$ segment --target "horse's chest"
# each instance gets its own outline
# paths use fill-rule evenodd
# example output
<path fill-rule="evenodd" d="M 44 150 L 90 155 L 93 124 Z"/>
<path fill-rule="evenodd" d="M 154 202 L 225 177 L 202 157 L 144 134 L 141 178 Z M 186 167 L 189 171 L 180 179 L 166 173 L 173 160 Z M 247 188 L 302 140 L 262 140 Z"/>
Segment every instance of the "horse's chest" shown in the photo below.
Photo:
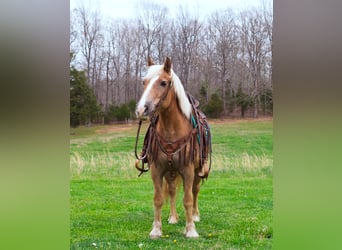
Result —
<path fill-rule="evenodd" d="M 196 164 L 198 161 L 196 144 L 193 142 L 197 141 L 191 138 L 181 143 L 176 144 L 166 143 L 162 143 L 156 139 L 155 139 L 153 144 L 151 148 L 151 151 L 149 155 L 149 159 L 156 164 L 156 167 L 160 167 L 172 169 L 178 169 L 191 164 Z"/>

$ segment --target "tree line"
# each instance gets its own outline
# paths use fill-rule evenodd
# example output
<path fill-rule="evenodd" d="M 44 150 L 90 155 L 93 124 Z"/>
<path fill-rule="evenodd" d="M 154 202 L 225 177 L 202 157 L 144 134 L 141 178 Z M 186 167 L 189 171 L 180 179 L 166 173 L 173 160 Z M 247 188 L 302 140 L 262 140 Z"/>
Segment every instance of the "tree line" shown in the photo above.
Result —
<path fill-rule="evenodd" d="M 142 92 L 141 78 L 146 70 L 147 57 L 151 57 L 157 63 L 162 63 L 167 55 L 172 58 L 173 68 L 181 80 L 186 90 L 192 93 L 201 103 L 201 107 L 209 116 L 216 117 L 238 114 L 242 116 L 246 114 L 255 117 L 272 114 L 273 105 L 272 98 L 272 10 L 264 5 L 259 8 L 252 8 L 239 12 L 235 12 L 229 9 L 218 10 L 202 18 L 182 6 L 173 18 L 165 5 L 149 2 L 140 2 L 134 18 L 128 19 L 103 19 L 101 13 L 85 7 L 79 7 L 71 11 L 70 41 L 71 55 L 71 71 L 85 75 L 83 79 L 92 93 L 97 105 L 97 116 L 89 115 L 87 119 L 93 120 L 102 117 L 102 121 L 109 122 L 114 119 L 119 119 L 132 117 L 132 111 Z M 120 114 L 119 109 L 124 110 L 125 115 Z M 78 123 L 85 123 L 84 119 Z"/>

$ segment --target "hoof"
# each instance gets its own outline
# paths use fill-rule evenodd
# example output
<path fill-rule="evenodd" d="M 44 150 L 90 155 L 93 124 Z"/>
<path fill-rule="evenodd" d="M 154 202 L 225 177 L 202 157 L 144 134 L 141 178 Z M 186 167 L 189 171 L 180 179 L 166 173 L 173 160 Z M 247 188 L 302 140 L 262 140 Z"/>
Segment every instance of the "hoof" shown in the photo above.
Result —
<path fill-rule="evenodd" d="M 185 237 L 190 238 L 195 238 L 199 237 L 199 236 L 196 230 L 195 225 L 194 223 L 190 223 L 186 226 L 185 233 Z"/>
<path fill-rule="evenodd" d="M 178 223 L 178 216 L 170 216 L 168 220 L 169 225 L 170 224 L 174 224 Z"/>
<path fill-rule="evenodd" d="M 200 220 L 200 216 L 198 215 L 193 215 L 193 221 L 195 222 L 199 222 Z"/>
<path fill-rule="evenodd" d="M 153 228 L 149 235 L 151 239 L 156 239 L 161 237 L 162 235 L 161 224 L 159 223 L 153 223 Z"/>
<path fill-rule="evenodd" d="M 162 235 L 162 234 L 161 230 L 153 229 L 150 233 L 150 235 L 149 235 L 151 239 L 156 239 L 161 237 Z"/>
<path fill-rule="evenodd" d="M 188 230 L 190 231 L 186 232 L 185 236 L 188 238 L 198 238 L 199 236 L 196 230 L 194 229 L 192 230 Z"/>

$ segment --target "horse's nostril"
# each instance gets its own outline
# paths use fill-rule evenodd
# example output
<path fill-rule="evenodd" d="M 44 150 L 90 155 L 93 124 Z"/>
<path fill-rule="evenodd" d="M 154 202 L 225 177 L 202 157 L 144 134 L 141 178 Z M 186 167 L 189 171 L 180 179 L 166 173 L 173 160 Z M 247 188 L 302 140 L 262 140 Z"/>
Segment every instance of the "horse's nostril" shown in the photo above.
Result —
<path fill-rule="evenodd" d="M 145 104 L 144 106 L 145 110 L 144 108 L 144 113 L 148 111 L 148 105 Z"/>

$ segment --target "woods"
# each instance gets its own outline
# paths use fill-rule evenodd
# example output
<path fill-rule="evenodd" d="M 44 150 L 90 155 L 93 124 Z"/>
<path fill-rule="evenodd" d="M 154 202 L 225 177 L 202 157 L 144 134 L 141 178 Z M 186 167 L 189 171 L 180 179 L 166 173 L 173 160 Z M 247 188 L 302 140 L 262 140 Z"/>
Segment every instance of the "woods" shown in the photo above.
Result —
<path fill-rule="evenodd" d="M 86 82 L 93 92 L 99 109 L 96 121 L 107 122 L 119 119 L 112 114 L 121 107 L 125 107 L 124 119 L 133 118 L 130 109 L 142 93 L 141 77 L 146 69 L 147 57 L 152 57 L 156 63 L 162 63 L 166 56 L 171 56 L 174 70 L 181 80 L 186 90 L 192 93 L 201 103 L 201 109 L 206 110 L 209 117 L 232 116 L 248 116 L 256 118 L 260 115 L 271 115 L 273 106 L 272 97 L 272 9 L 265 6 L 258 8 L 253 8 L 238 12 L 229 9 L 216 11 L 205 17 L 200 17 L 182 6 L 175 16 L 170 15 L 167 6 L 150 2 L 140 2 L 134 18 L 128 19 L 104 19 L 100 12 L 84 7 L 79 7 L 71 11 L 70 40 L 71 53 L 75 55 L 70 66 L 80 71 L 84 71 L 86 76 Z"/>

